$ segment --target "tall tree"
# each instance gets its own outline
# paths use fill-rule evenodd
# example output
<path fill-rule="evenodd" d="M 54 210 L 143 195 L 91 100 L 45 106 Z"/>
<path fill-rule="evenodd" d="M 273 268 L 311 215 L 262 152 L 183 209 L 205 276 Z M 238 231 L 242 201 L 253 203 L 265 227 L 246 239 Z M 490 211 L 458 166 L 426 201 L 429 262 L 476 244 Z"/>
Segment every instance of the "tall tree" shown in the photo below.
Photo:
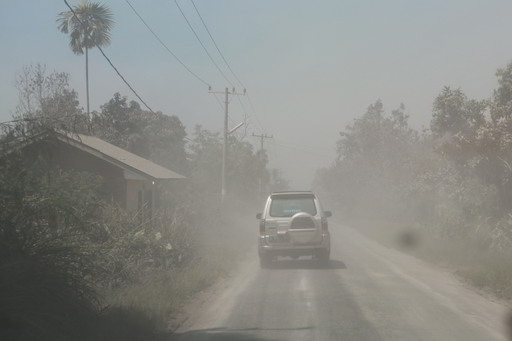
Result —
<path fill-rule="evenodd" d="M 128 100 L 125 96 L 115 93 L 112 99 L 103 105 L 99 113 L 93 112 L 91 126 L 93 134 L 110 143 L 176 171 L 185 174 L 188 170 L 185 147 L 186 131 L 180 119 L 176 115 L 169 116 L 158 111 L 154 112 L 144 111 L 137 102 Z"/>
<path fill-rule="evenodd" d="M 78 99 L 78 95 L 69 85 L 69 76 L 67 73 L 54 71 L 50 73 L 46 73 L 46 67 L 40 64 L 24 66 L 22 70 L 18 75 L 15 82 L 15 85 L 19 92 L 19 101 L 12 119 L 19 121 L 24 121 L 27 132 L 33 128 L 37 130 L 42 127 L 46 128 L 63 130 L 80 133 L 84 133 L 88 131 L 87 118 L 79 104 Z"/>
<path fill-rule="evenodd" d="M 381 101 L 377 100 L 374 104 L 370 105 L 365 113 L 340 132 L 340 138 L 337 143 L 337 158 L 332 166 L 318 172 L 315 181 L 315 188 L 342 207 L 346 214 L 356 216 L 365 212 L 371 212 L 379 217 L 391 215 L 401 211 L 407 203 L 401 197 L 401 188 L 408 184 L 414 176 L 413 160 L 418 139 L 417 133 L 408 126 L 408 116 L 403 105 L 387 114 Z"/>
<path fill-rule="evenodd" d="M 227 178 L 228 198 L 253 203 L 258 199 L 258 179 L 262 177 L 262 188 L 269 188 L 269 182 L 274 181 L 271 185 L 282 188 L 286 188 L 286 181 L 278 171 L 271 175 L 267 167 L 267 155 L 260 156 L 249 142 L 238 140 L 235 136 L 230 136 L 228 141 Z M 215 133 L 204 129 L 200 126 L 196 126 L 189 147 L 190 172 L 188 177 L 191 185 L 191 191 L 199 192 L 203 198 L 207 197 L 216 201 L 220 194 L 221 164 L 222 139 L 219 133 Z"/>
<path fill-rule="evenodd" d="M 67 11 L 59 13 L 57 20 L 59 30 L 64 33 L 69 34 L 70 38 L 70 46 L 73 52 L 78 55 L 83 55 L 85 49 L 86 65 L 86 86 L 87 108 L 87 114 L 90 115 L 89 94 L 88 55 L 88 51 L 90 48 L 106 46 L 110 43 L 110 31 L 114 23 L 112 13 L 108 7 L 99 3 L 82 0 L 79 4 L 74 6 L 73 11 Z"/>

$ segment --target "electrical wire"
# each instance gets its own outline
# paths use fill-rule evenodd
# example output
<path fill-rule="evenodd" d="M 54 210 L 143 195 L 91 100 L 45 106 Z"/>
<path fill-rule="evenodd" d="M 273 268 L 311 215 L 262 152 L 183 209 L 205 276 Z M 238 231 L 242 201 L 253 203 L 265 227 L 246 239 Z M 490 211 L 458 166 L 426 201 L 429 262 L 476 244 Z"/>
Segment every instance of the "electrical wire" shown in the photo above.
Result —
<path fill-rule="evenodd" d="M 259 119 L 250 96 L 249 92 L 246 93 L 248 101 L 248 102 L 250 106 L 256 121 L 258 125 L 263 132 L 263 133 L 267 133 L 266 129 L 264 127 Z"/>
<path fill-rule="evenodd" d="M 225 104 L 224 106 L 219 98 L 218 99 L 218 94 L 214 93 L 214 96 L 217 102 L 221 108 L 223 112 L 225 109 Z M 231 116 L 228 116 L 228 120 L 233 124 L 234 124 L 236 123 L 232 120 Z"/>
<path fill-rule="evenodd" d="M 201 82 L 211 88 L 210 84 L 203 79 L 194 72 L 169 48 L 149 25 L 128 0 L 125 1 L 140 20 L 146 27 L 160 44 L 166 49 L 168 53 L 176 59 L 184 69 L 188 71 L 191 75 Z M 233 83 L 229 80 L 225 74 L 214 60 L 206 47 L 201 40 L 183 11 L 176 0 L 175 3 L 186 22 L 207 55 L 217 69 L 229 84 L 234 87 Z M 244 84 L 240 80 L 227 61 L 217 44 L 193 0 L 190 0 L 195 10 L 213 43 L 227 67 L 241 86 L 245 88 Z M 247 98 L 254 117 L 257 124 L 264 134 L 266 130 L 259 119 L 249 94 L 247 92 Z M 247 109 L 240 98 L 238 100 L 244 113 L 244 122 L 248 116 L 249 117 Z M 223 110 L 224 109 L 217 96 L 215 96 L 216 100 Z"/>
<path fill-rule="evenodd" d="M 113 69 L 115 70 L 118 75 L 129 88 L 150 112 L 155 113 L 148 105 L 139 95 L 128 82 L 118 70 L 111 61 L 106 55 L 103 50 L 100 46 L 96 46 L 99 50 L 103 56 L 108 62 Z M 81 20 L 77 15 L 73 9 L 66 0 L 63 1 L 73 14 L 73 16 L 77 19 L 80 24 L 80 25 L 84 26 L 83 22 Z"/>
<path fill-rule="evenodd" d="M 243 118 L 245 126 L 246 131 L 248 127 L 248 125 L 247 120 L 250 119 L 250 118 L 248 114 L 245 106 L 240 98 L 238 96 L 238 100 L 242 108 L 242 111 L 244 115 Z"/>
<path fill-rule="evenodd" d="M 231 73 L 238 82 L 245 90 L 245 86 L 240 80 L 236 73 L 235 73 L 226 59 L 224 55 L 221 51 L 212 34 L 205 22 L 196 5 L 195 4 L 194 0 L 190 0 L 195 10 L 203 25 L 214 45 L 222 59 Z M 266 131 L 261 123 L 255 110 L 251 100 L 249 94 L 247 94 L 248 100 L 253 112 L 255 118 L 258 125 L 263 132 L 266 133 Z M 247 112 L 243 103 L 239 98 L 239 101 L 241 105 L 246 116 L 247 116 Z M 204 49 L 204 45 L 201 42 L 201 44 Z M 232 85 L 232 82 L 227 81 Z M 196 36 L 197 38 L 197 33 Z"/>
<path fill-rule="evenodd" d="M 233 70 L 218 46 L 216 42 L 206 24 L 203 18 L 195 4 L 193 0 L 190 0 L 203 25 L 211 39 L 215 47 L 219 53 L 222 59 L 234 77 L 243 88 L 245 88 L 244 84 L 241 82 L 239 78 Z"/>
<path fill-rule="evenodd" d="M 175 3 L 189 27 L 202 47 L 209 58 L 214 65 L 221 74 L 226 81 L 234 88 L 234 84 L 228 79 L 224 73 L 220 68 L 211 55 L 208 50 L 203 43 L 194 29 L 183 11 L 176 0 L 174 0 Z"/>
<path fill-rule="evenodd" d="M 214 96 L 217 102 L 221 108 L 223 112 L 225 110 L 224 106 L 221 102 L 216 93 L 214 93 Z"/>
<path fill-rule="evenodd" d="M 147 23 L 132 5 L 128 0 L 125 0 L 125 1 L 141 21 L 157 40 L 168 52 L 170 54 L 188 71 L 191 75 L 201 82 L 211 88 L 210 84 L 200 77 L 188 67 L 184 63 L 176 54 L 172 52 L 169 48 L 160 38 Z"/>

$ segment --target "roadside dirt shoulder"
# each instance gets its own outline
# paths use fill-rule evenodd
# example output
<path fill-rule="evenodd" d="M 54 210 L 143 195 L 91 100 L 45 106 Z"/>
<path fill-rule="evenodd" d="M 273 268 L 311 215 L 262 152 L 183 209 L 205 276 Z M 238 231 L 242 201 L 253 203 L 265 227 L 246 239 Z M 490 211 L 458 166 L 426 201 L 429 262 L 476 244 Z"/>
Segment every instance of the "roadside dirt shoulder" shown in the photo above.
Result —
<path fill-rule="evenodd" d="M 209 287 L 194 295 L 172 319 L 169 326 L 170 330 L 175 333 L 182 333 L 192 329 L 200 329 L 204 326 L 208 325 L 211 318 L 220 319 L 219 312 L 229 312 L 228 306 L 235 304 L 237 295 L 242 291 L 246 284 L 250 282 L 258 266 L 257 262 L 251 257 L 256 251 L 251 249 L 241 259 L 233 270 L 226 276 L 220 278 Z"/>

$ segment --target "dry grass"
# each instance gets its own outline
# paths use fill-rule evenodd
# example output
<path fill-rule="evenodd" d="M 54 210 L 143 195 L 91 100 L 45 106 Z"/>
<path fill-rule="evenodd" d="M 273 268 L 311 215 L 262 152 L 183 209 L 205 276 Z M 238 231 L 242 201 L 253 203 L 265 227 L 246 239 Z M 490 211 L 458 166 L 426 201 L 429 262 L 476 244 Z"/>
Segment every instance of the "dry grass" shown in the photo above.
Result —
<path fill-rule="evenodd" d="M 380 221 L 350 221 L 349 225 L 357 226 L 358 230 L 373 239 L 387 246 L 396 248 L 420 258 L 449 269 L 472 285 L 505 299 L 512 299 L 512 250 L 504 250 L 499 252 L 491 250 L 485 242 L 478 236 L 469 237 L 457 240 L 437 237 L 417 229 L 412 229 L 404 225 L 387 224 Z"/>
<path fill-rule="evenodd" d="M 133 284 L 114 290 L 106 292 L 106 296 L 105 303 L 113 307 L 123 307 L 132 309 L 143 312 L 154 321 L 159 328 L 166 329 L 173 315 L 177 314 L 186 302 L 197 293 L 211 285 L 220 277 L 226 275 L 228 271 L 227 264 L 221 264 L 219 260 L 209 259 L 204 259 L 193 260 L 187 267 L 179 269 L 169 270 L 164 273 L 154 274 L 143 282 Z"/>
<path fill-rule="evenodd" d="M 152 320 L 159 330 L 174 329 L 179 323 L 175 318 L 187 302 L 197 294 L 214 284 L 219 279 L 227 276 L 237 267 L 238 261 L 244 257 L 252 238 L 246 234 L 244 230 L 240 228 L 240 218 L 232 219 L 231 218 L 200 229 L 197 236 L 199 240 L 196 246 L 196 253 L 193 259 L 183 267 L 168 269 L 162 272 L 152 272 L 143 281 L 129 284 L 122 287 L 104 292 L 105 302 L 109 307 L 127 309 L 142 312 Z"/>

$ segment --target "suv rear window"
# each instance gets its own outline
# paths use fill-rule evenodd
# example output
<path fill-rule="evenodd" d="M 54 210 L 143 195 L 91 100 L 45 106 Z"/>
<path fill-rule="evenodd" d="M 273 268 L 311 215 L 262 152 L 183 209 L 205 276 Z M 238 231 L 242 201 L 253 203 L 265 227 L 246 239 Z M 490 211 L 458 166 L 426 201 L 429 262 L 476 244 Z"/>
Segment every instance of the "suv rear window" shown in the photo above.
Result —
<path fill-rule="evenodd" d="M 281 196 L 279 197 L 273 197 L 270 208 L 270 216 L 275 217 L 290 217 L 297 213 L 301 212 L 305 212 L 310 214 L 314 216 L 317 212 L 316 207 L 313 196 L 308 196 L 286 197 Z"/>

